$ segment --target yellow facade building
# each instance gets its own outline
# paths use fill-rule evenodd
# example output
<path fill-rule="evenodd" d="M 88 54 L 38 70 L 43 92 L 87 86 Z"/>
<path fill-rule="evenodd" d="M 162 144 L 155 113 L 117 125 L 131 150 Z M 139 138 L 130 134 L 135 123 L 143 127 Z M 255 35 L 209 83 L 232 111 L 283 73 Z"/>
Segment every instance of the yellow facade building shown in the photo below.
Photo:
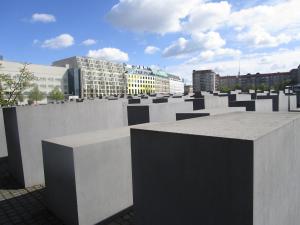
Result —
<path fill-rule="evenodd" d="M 151 69 L 147 67 L 139 66 L 130 66 L 132 67 L 126 69 L 127 77 L 127 94 L 135 95 L 140 94 L 150 94 L 155 93 L 155 77 Z"/>

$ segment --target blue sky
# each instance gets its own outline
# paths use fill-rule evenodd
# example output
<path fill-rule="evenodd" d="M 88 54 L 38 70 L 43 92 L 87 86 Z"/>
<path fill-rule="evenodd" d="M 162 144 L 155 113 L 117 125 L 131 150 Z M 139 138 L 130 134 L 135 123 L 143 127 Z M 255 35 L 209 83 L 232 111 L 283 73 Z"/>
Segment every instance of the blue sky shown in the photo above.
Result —
<path fill-rule="evenodd" d="M 7 60 L 27 62 L 41 64 L 48 64 L 59 59 L 76 55 L 94 57 L 132 64 L 138 64 L 150 66 L 158 66 L 168 71 L 182 76 L 189 81 L 193 69 L 212 69 L 222 75 L 237 74 L 238 66 L 240 60 L 242 73 L 269 72 L 286 71 L 300 65 L 300 0 L 268 0 L 264 1 L 252 0 L 211 1 L 203 0 L 120 0 L 89 0 L 83 1 L 57 0 L 45 1 L 30 0 L 22 1 L 12 0 L 8 1 L 4 0 L 1 4 L 0 11 L 0 24 L 1 28 L 0 43 L 0 52 Z"/>

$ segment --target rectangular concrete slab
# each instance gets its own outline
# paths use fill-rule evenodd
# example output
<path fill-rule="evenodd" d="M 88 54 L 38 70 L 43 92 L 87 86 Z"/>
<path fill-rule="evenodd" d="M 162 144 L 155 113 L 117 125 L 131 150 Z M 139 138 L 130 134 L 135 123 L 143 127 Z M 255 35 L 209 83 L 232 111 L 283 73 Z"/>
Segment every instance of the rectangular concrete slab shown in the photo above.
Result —
<path fill-rule="evenodd" d="M 290 99 L 290 109 L 293 110 L 291 109 L 296 109 L 297 107 L 297 99 L 296 95 L 289 95 L 291 96 L 286 95 L 281 92 L 279 94 L 279 111 L 286 112 L 288 111 L 289 105 L 288 107 L 289 103 L 289 97 Z"/>
<path fill-rule="evenodd" d="M 259 96 L 258 94 L 256 97 L 254 93 L 253 99 L 272 99 L 272 109 L 274 112 L 277 111 L 275 112 L 279 111 L 279 95 L 275 94 L 271 94 L 266 96 Z"/>
<path fill-rule="evenodd" d="M 61 137 L 43 141 L 43 155 L 45 171 L 46 197 L 48 206 L 57 216 L 63 220 L 65 224 L 73 225 L 77 224 L 82 225 L 90 225 L 98 223 L 131 206 L 132 206 L 132 187 L 131 164 L 130 137 L 129 126 L 123 128 L 111 129 L 103 131 L 97 131 Z"/>
<path fill-rule="evenodd" d="M 185 112 L 192 112 L 193 110 L 193 102 L 191 101 L 187 102 L 181 101 L 177 102 L 167 103 L 151 104 L 133 105 L 127 106 L 128 124 L 129 125 L 133 125 L 151 122 L 169 122 L 176 121 L 176 113 Z"/>
<path fill-rule="evenodd" d="M 179 121 L 172 123 L 164 123 L 131 129 L 132 166 L 133 172 L 133 189 L 134 207 L 137 224 L 150 225 L 180 225 L 184 224 L 197 225 L 200 218 L 201 224 L 221 225 L 296 225 L 300 219 L 300 155 L 299 151 L 300 129 L 300 115 L 296 113 L 275 113 L 239 112 Z"/>
<path fill-rule="evenodd" d="M 273 110 L 273 100 L 271 99 L 257 99 L 255 100 L 256 108 L 256 112 L 272 112 Z"/>
<path fill-rule="evenodd" d="M 228 107 L 228 98 L 226 97 L 222 97 L 210 95 L 206 95 L 204 96 L 205 104 L 205 109 L 219 108 L 223 108 Z"/>
<path fill-rule="evenodd" d="M 251 95 L 249 94 L 236 94 L 236 100 L 239 101 L 244 101 L 251 100 Z"/>
<path fill-rule="evenodd" d="M 205 108 L 205 102 L 204 104 L 205 99 L 203 98 L 187 98 L 186 97 L 185 102 L 193 102 L 193 110 L 200 110 Z"/>
<path fill-rule="evenodd" d="M 200 117 L 214 115 L 222 114 L 227 113 L 238 112 L 242 112 L 246 111 L 246 108 L 244 107 L 229 107 L 225 108 L 215 108 L 211 109 L 195 110 L 193 112 L 185 113 L 176 113 L 176 118 L 177 122 L 179 120 L 195 118 Z"/>
<path fill-rule="evenodd" d="M 1 108 L 0 109 L 0 158 L 5 157 L 7 157 L 7 148 L 6 141 L 5 128 L 4 123 L 3 112 Z"/>
<path fill-rule="evenodd" d="M 31 186 L 44 183 L 44 179 L 41 140 L 54 137 L 91 131 L 118 127 L 127 126 L 127 115 L 126 104 L 121 100 L 112 101 L 104 100 L 95 100 L 93 101 L 86 101 L 79 103 L 54 104 L 42 106 L 36 106 L 18 107 L 9 109 L 5 109 L 6 132 L 8 143 L 9 159 L 10 170 L 13 175 L 19 182 L 25 186 Z"/>

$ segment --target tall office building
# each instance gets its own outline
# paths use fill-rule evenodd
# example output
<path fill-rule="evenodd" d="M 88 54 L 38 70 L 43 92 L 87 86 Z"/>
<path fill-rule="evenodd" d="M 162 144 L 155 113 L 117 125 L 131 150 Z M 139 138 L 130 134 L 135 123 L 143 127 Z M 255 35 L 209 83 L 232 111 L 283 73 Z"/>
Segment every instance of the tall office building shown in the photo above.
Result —
<path fill-rule="evenodd" d="M 216 80 L 218 75 L 213 71 L 211 70 L 193 70 L 193 88 L 194 92 L 207 91 L 214 91 L 217 89 L 218 83 Z"/>
<path fill-rule="evenodd" d="M 26 68 L 34 75 L 35 79 L 31 82 L 33 85 L 37 85 L 40 91 L 46 94 L 46 97 L 55 87 L 59 87 L 62 92 L 67 95 L 68 93 L 68 68 L 64 67 L 49 66 L 45 65 L 29 64 Z M 19 62 L 5 61 L 0 61 L 0 73 L 7 74 L 12 78 L 16 78 L 19 73 L 20 75 L 20 69 L 24 67 L 24 64 Z M 26 103 L 28 95 L 31 89 L 30 87 L 23 92 L 24 98 L 25 103 Z M 47 98 L 39 102 L 41 103 L 47 103 Z"/>
<path fill-rule="evenodd" d="M 89 97 L 95 97 L 116 95 L 125 94 L 126 90 L 126 84 L 125 69 L 123 64 L 111 62 L 103 60 L 86 57 L 81 57 L 75 56 L 73 57 L 53 62 L 53 65 L 58 66 L 69 66 L 69 93 L 75 95 L 82 97 L 80 98 Z"/>

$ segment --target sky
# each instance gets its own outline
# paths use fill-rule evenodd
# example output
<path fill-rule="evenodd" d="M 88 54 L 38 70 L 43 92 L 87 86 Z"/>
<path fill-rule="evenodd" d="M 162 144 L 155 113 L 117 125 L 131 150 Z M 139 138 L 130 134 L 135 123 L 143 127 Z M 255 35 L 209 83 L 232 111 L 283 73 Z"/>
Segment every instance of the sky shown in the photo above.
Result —
<path fill-rule="evenodd" d="M 193 70 L 204 69 L 211 69 L 222 75 L 237 75 L 240 67 L 241 74 L 288 71 L 300 65 L 300 0 L 230 0 L 226 1 L 208 0 L 78 0 L 25 0 L 1 0 L 0 9 L 0 54 L 7 60 L 50 65 L 53 61 L 72 56 L 86 56 L 131 64 L 159 67 L 184 78 L 190 84 Z"/>

